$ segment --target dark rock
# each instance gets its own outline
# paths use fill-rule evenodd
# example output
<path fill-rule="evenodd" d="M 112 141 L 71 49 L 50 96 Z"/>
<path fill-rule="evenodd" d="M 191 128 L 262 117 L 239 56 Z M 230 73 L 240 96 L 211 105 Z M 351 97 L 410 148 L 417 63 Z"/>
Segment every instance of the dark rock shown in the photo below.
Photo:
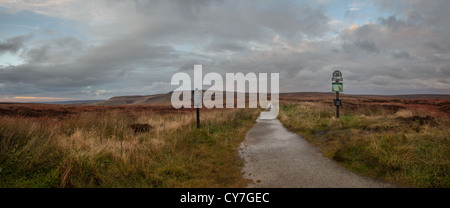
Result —
<path fill-rule="evenodd" d="M 136 133 L 142 133 L 149 132 L 151 128 L 153 127 L 148 124 L 133 124 L 129 126 L 133 129 L 133 131 Z"/>

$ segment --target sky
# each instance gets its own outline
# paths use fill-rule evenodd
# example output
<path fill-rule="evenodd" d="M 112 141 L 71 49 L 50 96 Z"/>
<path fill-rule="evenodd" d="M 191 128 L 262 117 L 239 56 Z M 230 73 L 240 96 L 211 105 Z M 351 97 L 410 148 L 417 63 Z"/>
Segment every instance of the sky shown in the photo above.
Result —
<path fill-rule="evenodd" d="M 331 92 L 331 73 L 337 69 L 343 73 L 345 94 L 450 94 L 450 0 L 366 0 L 303 0 L 244 0 L 181 0 L 177 1 L 161 0 L 0 0 L 0 102 L 57 101 L 61 100 L 102 99 L 124 95 L 146 95 L 170 92 L 178 87 L 170 84 L 172 76 L 178 72 L 193 73 L 194 64 L 203 64 L 203 73 L 216 72 L 223 75 L 227 73 L 280 73 L 280 92 Z"/>

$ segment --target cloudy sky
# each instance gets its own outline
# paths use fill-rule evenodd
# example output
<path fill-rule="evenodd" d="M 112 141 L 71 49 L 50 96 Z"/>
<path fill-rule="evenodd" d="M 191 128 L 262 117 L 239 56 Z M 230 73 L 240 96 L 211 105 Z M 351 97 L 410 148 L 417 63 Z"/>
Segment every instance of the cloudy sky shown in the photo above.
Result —
<path fill-rule="evenodd" d="M 361 94 L 375 94 L 450 93 L 450 1 L 446 0 L 384 0 L 365 1 L 359 0 L 334 1 L 330 0 L 301 1 L 237 0 L 233 1 L 183 0 L 178 1 L 152 0 L 0 0 L 0 101 L 47 101 L 77 99 L 105 99 L 119 95 L 127 95 L 165 93 L 178 87 L 170 85 L 172 75 L 178 71 L 192 72 L 194 64 L 203 64 L 203 73 L 216 72 L 223 74 L 229 72 L 280 73 L 280 88 L 281 92 L 306 91 L 327 92 L 331 90 L 331 72 L 339 68 L 344 74 L 344 93 Z"/>

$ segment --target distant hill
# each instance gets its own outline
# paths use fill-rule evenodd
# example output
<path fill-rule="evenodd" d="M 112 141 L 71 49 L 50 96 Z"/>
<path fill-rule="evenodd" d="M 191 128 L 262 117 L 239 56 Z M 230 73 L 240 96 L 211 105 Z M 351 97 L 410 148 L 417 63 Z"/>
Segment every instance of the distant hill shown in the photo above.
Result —
<path fill-rule="evenodd" d="M 94 103 L 92 104 L 99 105 L 126 105 L 141 104 L 170 103 L 171 101 L 172 92 L 170 92 L 165 94 L 147 95 L 139 95 L 125 96 L 121 96 L 113 97 L 108 100 L 100 102 Z"/>
<path fill-rule="evenodd" d="M 102 102 L 105 100 L 74 100 L 72 101 L 63 101 L 47 102 L 32 102 L 34 103 L 51 104 L 59 104 L 76 105 L 85 105 L 92 104 L 100 102 Z"/>
<path fill-rule="evenodd" d="M 128 105 L 151 104 L 167 104 L 171 102 L 172 91 L 164 94 L 146 95 L 117 96 L 104 101 L 93 103 L 91 104 L 98 105 Z M 340 98 L 367 99 L 432 99 L 450 99 L 450 95 L 440 94 L 421 94 L 399 95 L 364 95 L 348 94 L 342 93 Z M 307 100 L 328 99 L 332 99 L 335 97 L 335 93 L 329 92 L 290 92 L 288 93 L 280 93 L 280 100 Z M 246 100 L 248 100 L 248 93 L 246 93 Z M 224 91 L 224 99 L 226 93 Z"/>
<path fill-rule="evenodd" d="M 350 94 L 342 93 L 341 92 L 340 97 L 345 98 L 345 97 L 350 98 L 359 98 L 368 99 L 372 98 L 373 99 L 377 98 L 396 99 L 450 99 L 450 94 L 416 94 L 394 95 L 381 95 L 359 94 Z M 287 93 L 280 93 L 280 99 L 289 98 L 289 97 L 314 98 L 328 98 L 335 97 L 335 93 L 333 92 L 291 92 Z"/>
<path fill-rule="evenodd" d="M 151 95 L 141 95 L 121 96 L 113 97 L 108 100 L 100 102 L 94 103 L 94 105 L 129 105 L 150 104 L 170 104 L 172 95 L 173 92 L 168 92 L 170 93 Z M 248 100 L 248 93 L 246 93 L 245 95 L 247 102 Z M 223 92 L 224 97 L 224 101 L 226 97 L 226 92 Z M 211 99 L 215 99 L 215 95 L 213 95 Z M 235 98 L 237 94 L 235 91 Z M 191 93 L 193 94 L 193 90 Z M 270 94 L 269 97 L 270 99 Z"/>
<path fill-rule="evenodd" d="M 390 97 L 394 97 L 402 99 L 450 99 L 450 95 L 446 94 L 412 94 L 408 95 L 393 95 Z"/>

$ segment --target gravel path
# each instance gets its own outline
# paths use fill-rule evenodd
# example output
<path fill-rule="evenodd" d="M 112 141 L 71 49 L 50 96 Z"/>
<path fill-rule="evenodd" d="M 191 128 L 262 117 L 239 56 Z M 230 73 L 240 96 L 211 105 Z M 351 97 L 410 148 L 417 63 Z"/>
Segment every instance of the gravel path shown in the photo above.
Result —
<path fill-rule="evenodd" d="M 322 156 L 318 149 L 309 143 L 303 138 L 296 134 L 288 131 L 281 123 L 278 119 L 268 120 L 262 120 L 258 118 L 256 124 L 247 132 L 245 141 L 241 144 L 240 153 L 245 160 L 245 165 L 243 169 L 245 178 L 253 180 L 254 183 L 250 183 L 247 187 L 268 188 L 281 188 L 338 187 L 346 188 L 355 187 L 367 188 L 384 187 L 393 187 L 392 185 L 380 182 L 364 177 L 358 175 L 348 170 L 331 160 Z"/>

